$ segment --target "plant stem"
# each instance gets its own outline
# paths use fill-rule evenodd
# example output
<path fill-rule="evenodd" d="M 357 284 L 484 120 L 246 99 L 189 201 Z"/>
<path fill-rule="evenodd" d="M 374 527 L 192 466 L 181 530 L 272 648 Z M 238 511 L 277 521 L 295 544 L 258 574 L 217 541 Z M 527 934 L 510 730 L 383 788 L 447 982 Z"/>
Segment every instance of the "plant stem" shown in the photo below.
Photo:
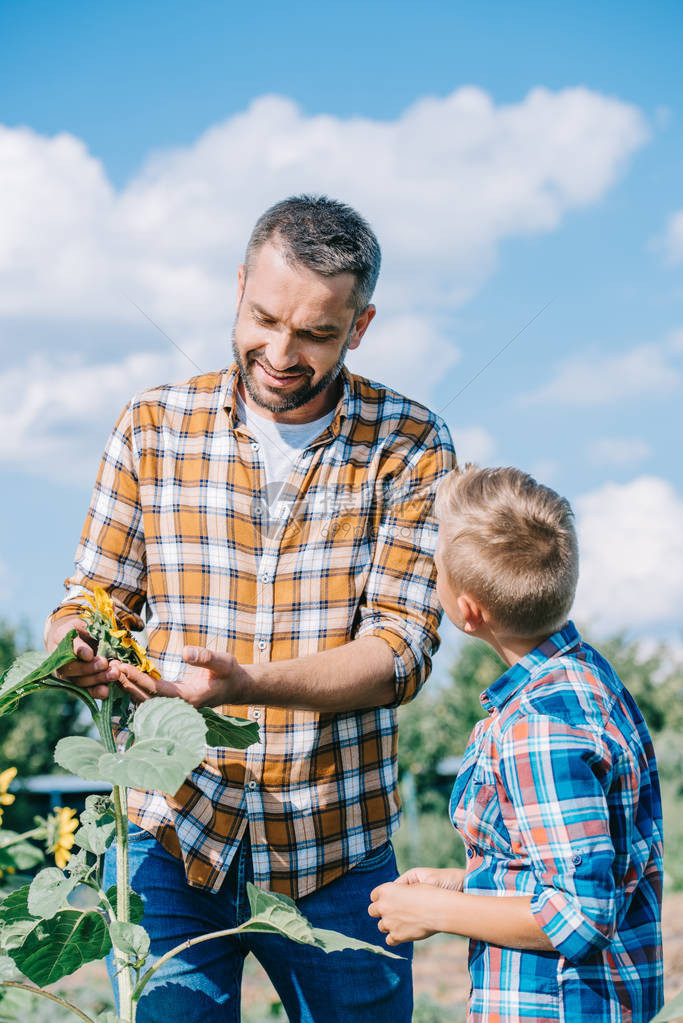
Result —
<path fill-rule="evenodd" d="M 95 1021 L 76 1006 L 59 996 L 36 987 L 19 982 L 9 981 L 3 981 L 1 986 L 17 988 L 48 999 L 59 1004 L 76 1015 L 87 1023 L 95 1023 Z"/>
<path fill-rule="evenodd" d="M 8 848 L 15 844 L 17 844 L 28 839 L 45 837 L 45 829 L 42 825 L 7 840 L 0 841 L 0 849 Z"/>
<path fill-rule="evenodd" d="M 157 970 L 172 958 L 193 946 L 211 940 L 236 934 L 242 930 L 245 925 L 240 925 L 234 928 L 208 933 L 186 940 L 163 955 L 145 972 L 136 985 L 132 994 L 133 1003 L 137 1004 L 144 988 Z"/>
<path fill-rule="evenodd" d="M 116 871 L 117 875 L 116 918 L 119 923 L 130 923 L 130 887 L 128 847 L 127 795 L 125 786 L 114 786 L 113 794 L 116 825 Z M 118 965 L 119 1009 L 121 1019 L 126 1023 L 130 1023 L 133 1018 L 132 989 L 132 980 L 126 956 L 114 949 Z"/>
<path fill-rule="evenodd" d="M 97 705 L 94 699 L 81 687 L 69 684 L 63 680 L 54 676 L 49 676 L 43 680 L 43 685 L 47 688 L 56 688 L 62 690 L 66 690 L 86 704 L 95 718 L 97 714 Z"/>
<path fill-rule="evenodd" d="M 130 883 L 128 849 L 127 793 L 125 786 L 114 785 L 113 790 L 113 799 L 116 833 L 116 920 L 121 923 L 130 923 Z M 132 979 L 125 955 L 114 949 L 117 968 L 119 1003 L 119 1014 L 124 1023 L 132 1023 L 134 1012 L 132 997 Z M 109 752 L 116 753 L 116 745 L 112 731 L 111 718 L 114 695 L 114 687 L 110 684 L 108 697 L 102 701 L 101 710 L 95 715 L 95 721 L 103 741 Z"/>

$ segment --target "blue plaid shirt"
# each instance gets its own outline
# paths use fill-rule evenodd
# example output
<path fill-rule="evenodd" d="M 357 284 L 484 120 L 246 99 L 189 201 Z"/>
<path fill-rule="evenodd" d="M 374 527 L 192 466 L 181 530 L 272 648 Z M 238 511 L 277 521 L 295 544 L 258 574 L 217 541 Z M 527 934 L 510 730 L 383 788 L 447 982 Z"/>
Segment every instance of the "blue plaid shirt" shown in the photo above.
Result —
<path fill-rule="evenodd" d="M 638 707 L 613 670 L 596 650 L 584 643 L 571 622 L 503 674 L 481 697 L 489 716 L 474 728 L 451 798 L 451 816 L 467 847 L 467 868 L 464 889 L 467 893 L 532 896 L 532 912 L 557 951 L 542 953 L 471 941 L 469 962 L 472 984 L 467 1023 L 512 1023 L 519 1020 L 606 1023 L 648 1023 L 663 1002 L 661 931 L 662 847 L 661 798 L 652 741 Z"/>

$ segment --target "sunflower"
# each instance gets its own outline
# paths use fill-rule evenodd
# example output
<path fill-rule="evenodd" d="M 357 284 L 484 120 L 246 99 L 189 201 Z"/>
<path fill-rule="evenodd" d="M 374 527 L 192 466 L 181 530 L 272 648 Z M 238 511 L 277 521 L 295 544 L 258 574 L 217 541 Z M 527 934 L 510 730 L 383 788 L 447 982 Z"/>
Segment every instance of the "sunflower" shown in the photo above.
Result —
<path fill-rule="evenodd" d="M 132 637 L 127 629 L 121 627 L 117 621 L 112 598 L 102 587 L 95 586 L 93 592 L 84 598 L 88 605 L 82 612 L 82 617 L 86 620 L 89 634 L 97 643 L 97 652 L 109 660 L 116 659 L 135 665 L 155 679 L 160 679 L 160 674 L 153 664 L 144 648 Z"/>
<path fill-rule="evenodd" d="M 63 870 L 71 856 L 71 849 L 74 843 L 74 833 L 80 825 L 75 810 L 67 807 L 55 807 L 53 815 L 48 819 L 48 849 L 54 854 L 56 866 Z"/>
<path fill-rule="evenodd" d="M 0 824 L 2 823 L 3 813 L 2 807 L 11 805 L 15 800 L 15 796 L 8 791 L 10 785 L 17 773 L 17 767 L 11 767 L 0 773 Z"/>
<path fill-rule="evenodd" d="M 86 602 L 89 604 L 92 611 L 87 613 L 97 612 L 106 620 L 112 629 L 117 629 L 117 625 L 112 598 L 109 595 L 102 587 L 95 586 L 93 594 L 85 597 Z"/>
<path fill-rule="evenodd" d="M 154 666 L 143 647 L 131 636 L 127 635 L 122 641 L 124 647 L 133 651 L 138 659 L 138 666 L 141 671 L 156 679 L 161 679 L 160 672 Z"/>

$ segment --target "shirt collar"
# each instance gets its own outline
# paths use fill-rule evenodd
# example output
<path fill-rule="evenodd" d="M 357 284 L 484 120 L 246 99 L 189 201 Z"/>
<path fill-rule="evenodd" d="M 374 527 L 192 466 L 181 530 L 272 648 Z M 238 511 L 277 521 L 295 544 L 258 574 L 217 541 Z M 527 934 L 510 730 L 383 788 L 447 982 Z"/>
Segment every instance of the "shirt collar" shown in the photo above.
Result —
<path fill-rule="evenodd" d="M 332 435 L 337 436 L 340 432 L 345 419 L 353 416 L 355 395 L 352 376 L 344 365 L 339 376 L 342 386 L 342 393 L 336 407 L 336 414 L 329 428 Z M 237 365 L 234 361 L 231 366 L 225 371 L 226 376 L 222 392 L 221 403 L 227 414 L 229 426 L 234 430 L 239 421 L 237 413 L 237 385 L 239 381 L 239 371 Z M 327 438 L 328 434 L 327 429 L 319 439 Z"/>
<path fill-rule="evenodd" d="M 486 710 L 501 709 L 506 702 L 529 680 L 536 668 L 551 658 L 560 656 L 581 643 L 581 636 L 573 622 L 569 620 L 565 627 L 551 635 L 534 649 L 513 665 L 481 694 L 481 703 Z"/>

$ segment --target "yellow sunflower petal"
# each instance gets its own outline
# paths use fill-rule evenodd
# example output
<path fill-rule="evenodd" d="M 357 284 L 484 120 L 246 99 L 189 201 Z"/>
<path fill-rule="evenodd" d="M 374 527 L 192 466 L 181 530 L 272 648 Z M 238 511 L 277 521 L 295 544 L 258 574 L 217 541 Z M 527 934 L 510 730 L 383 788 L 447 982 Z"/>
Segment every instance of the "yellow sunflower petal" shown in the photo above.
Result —
<path fill-rule="evenodd" d="M 109 594 L 101 587 L 95 585 L 94 592 L 94 605 L 97 611 L 108 621 L 112 628 L 117 628 L 117 625 L 114 608 L 113 601 Z"/>
<path fill-rule="evenodd" d="M 0 773 L 0 793 L 6 793 L 12 781 L 15 777 L 17 773 L 17 767 L 10 767 Z"/>

